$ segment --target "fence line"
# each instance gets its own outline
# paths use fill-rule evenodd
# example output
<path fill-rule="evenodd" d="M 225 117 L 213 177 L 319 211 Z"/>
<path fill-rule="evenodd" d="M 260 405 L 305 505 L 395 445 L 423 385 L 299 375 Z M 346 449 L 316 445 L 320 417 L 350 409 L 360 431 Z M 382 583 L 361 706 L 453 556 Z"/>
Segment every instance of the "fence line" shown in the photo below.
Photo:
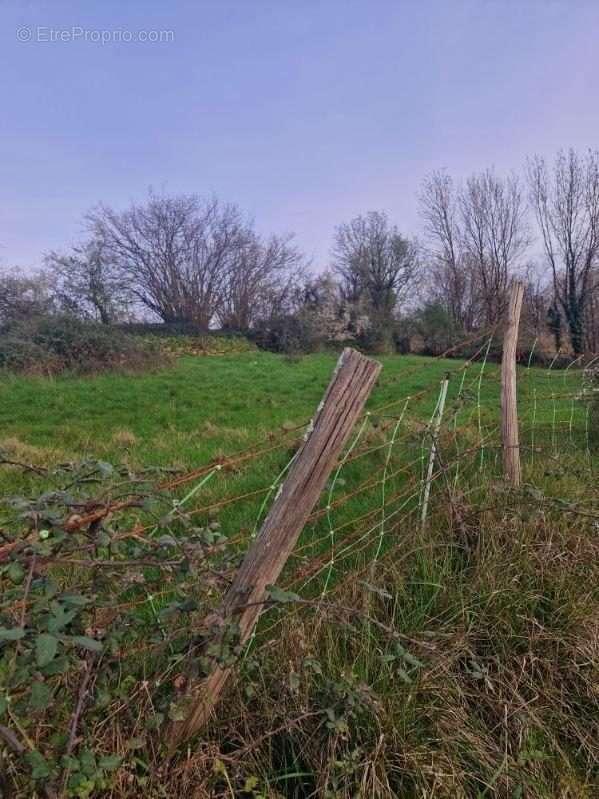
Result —
<path fill-rule="evenodd" d="M 263 652 L 280 627 L 307 609 L 324 619 L 327 607 L 351 585 L 364 578 L 375 591 L 386 570 L 423 546 L 467 547 L 458 533 L 445 543 L 434 539 L 437 523 L 459 526 L 459 512 L 475 515 L 524 513 L 546 470 L 558 471 L 574 457 L 578 477 L 596 491 L 593 404 L 598 394 L 594 384 L 585 382 L 592 368 L 578 357 L 558 371 L 555 358 L 544 370 L 531 365 L 535 345 L 519 374 L 518 412 L 521 440 L 522 487 L 516 491 L 502 482 L 498 368 L 488 360 L 493 338 L 486 332 L 473 357 L 451 369 L 440 393 L 438 378 L 415 391 L 407 378 L 431 363 L 401 371 L 394 381 L 378 381 L 367 408 L 357 407 L 353 424 L 347 419 L 346 436 L 339 446 L 328 464 L 330 474 L 314 488 L 310 502 L 304 502 L 304 489 L 294 496 L 292 511 L 301 508 L 301 521 L 280 567 L 261 579 L 261 594 L 246 593 L 234 616 L 248 612 L 256 620 L 264 608 L 260 627 L 242 630 L 233 647 L 232 663 L 247 653 L 249 640 L 254 654 Z M 270 518 L 285 489 L 281 490 L 296 467 L 307 422 L 268 432 L 246 449 L 219 456 L 189 472 L 144 487 L 135 499 L 108 494 L 98 506 L 79 508 L 64 518 L 64 543 L 48 554 L 39 543 L 40 526 L 17 519 L 0 546 L 0 562 L 18 558 L 26 574 L 60 565 L 61 580 L 71 593 L 90 591 L 100 575 L 114 578 L 115 596 L 98 606 L 107 628 L 123 619 L 139 633 L 119 658 L 124 662 L 142 652 L 166 657 L 161 679 L 171 680 L 210 650 L 210 658 L 218 660 L 224 650 L 221 602 L 239 579 L 238 561 L 248 547 L 279 545 L 269 532 L 258 533 L 263 517 Z M 545 485 L 539 503 L 547 513 L 577 514 L 593 525 L 599 516 L 599 495 L 567 505 Z M 25 583 L 17 602 L 13 594 L 0 601 L 3 613 L 18 621 L 31 613 L 40 597 Z M 205 718 L 223 684 L 220 677 L 208 698 L 193 691 Z M 175 576 L 188 568 L 195 576 L 183 595 L 178 591 Z M 140 625 L 144 617 L 152 620 L 156 637 L 150 641 Z M 163 613 L 173 605 L 178 614 L 172 624 L 164 621 Z M 97 538 L 104 528 L 111 532 L 110 547 Z M 179 741 L 196 728 L 194 723 L 170 740 Z M 288 520 L 289 506 L 275 521 L 277 529 Z M 341 418 L 351 389 L 337 403 Z M 153 495 L 158 511 L 140 500 Z M 193 600 L 198 602 L 195 609 L 179 611 Z"/>

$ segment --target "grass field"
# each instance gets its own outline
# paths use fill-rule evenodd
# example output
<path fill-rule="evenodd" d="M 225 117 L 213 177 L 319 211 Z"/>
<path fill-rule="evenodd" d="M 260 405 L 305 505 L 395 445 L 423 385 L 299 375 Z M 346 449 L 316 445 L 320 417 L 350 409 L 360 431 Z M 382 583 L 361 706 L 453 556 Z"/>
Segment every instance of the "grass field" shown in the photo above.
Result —
<path fill-rule="evenodd" d="M 118 588 L 119 572 L 102 607 L 153 591 L 151 608 L 123 616 L 131 651 L 113 663 L 95 689 L 84 725 L 85 746 L 103 755 L 118 753 L 120 766 L 113 777 L 83 776 L 68 796 L 163 796 L 218 797 L 429 799 L 511 797 L 592 799 L 599 790 L 599 628 L 597 522 L 599 501 L 585 407 L 579 400 L 580 372 L 519 369 L 524 481 L 522 491 L 508 491 L 501 481 L 498 444 L 499 374 L 497 365 L 407 356 L 389 356 L 368 405 L 370 415 L 357 425 L 353 455 L 324 493 L 320 516 L 309 524 L 281 582 L 317 606 L 276 607 L 266 613 L 256 640 L 241 664 L 241 678 L 228 694 L 211 726 L 167 775 L 158 769 L 160 750 L 145 723 L 157 710 L 144 693 L 143 706 L 128 701 L 179 659 L 169 630 L 154 623 L 175 592 L 147 570 L 141 582 Z M 312 416 L 336 362 L 332 353 L 291 359 L 259 351 L 217 357 L 182 357 L 175 366 L 139 376 L 107 374 L 92 378 L 4 378 L 0 384 L 0 447 L 6 459 L 41 467 L 89 457 L 140 468 L 160 465 L 176 476 L 252 447 L 274 447 L 259 459 L 222 469 L 192 499 L 205 523 L 217 520 L 220 531 L 243 547 L 263 516 L 302 431 L 294 429 Z M 426 430 L 437 401 L 441 379 L 452 372 L 439 450 L 448 467 L 435 485 L 427 528 L 420 528 L 418 488 L 430 445 Z M 0 474 L 3 494 L 35 495 L 50 487 L 49 476 L 7 465 Z M 388 515 L 384 547 L 376 529 L 357 521 L 367 512 L 381 512 L 381 483 L 348 495 L 386 469 L 383 503 Z M 55 747 L 35 713 L 21 722 L 42 747 Z M 58 699 L 64 678 L 42 676 Z M 209 512 L 202 509 L 246 493 L 252 496 Z M 145 639 L 166 652 L 157 659 L 143 644 Z M 26 716 L 29 688 L 24 681 L 20 701 Z M 300 579 L 316 562 L 317 581 Z M 130 750 L 127 739 L 144 741 L 142 751 Z M 73 697 L 59 719 L 52 724 L 66 724 Z M 108 707 L 99 697 L 109 689 L 113 693 Z M 388 445 L 401 418 L 393 453 Z M 198 480 L 177 492 L 181 498 Z"/>
<path fill-rule="evenodd" d="M 116 461 L 124 458 L 137 465 L 158 465 L 190 469 L 208 461 L 214 454 L 239 450 L 261 437 L 265 432 L 299 424 L 312 416 L 327 384 L 337 357 L 332 354 L 310 355 L 296 361 L 261 351 L 217 358 L 182 357 L 174 368 L 141 375 L 103 374 L 95 377 L 5 378 L 0 381 L 0 447 L 38 463 L 90 456 Z M 368 405 L 371 410 L 437 385 L 447 372 L 461 369 L 461 361 L 414 356 L 382 356 L 383 376 Z M 537 389 L 539 398 L 537 423 L 550 424 L 553 412 L 549 394 L 579 389 L 579 373 L 556 372 L 548 378 L 547 370 L 521 370 L 521 400 L 525 415 L 530 413 L 532 390 Z M 498 419 L 499 393 L 499 370 L 497 364 L 487 363 L 479 394 L 485 420 Z M 414 406 L 414 416 L 428 421 L 438 394 L 433 389 Z M 481 363 L 473 363 L 469 368 L 466 385 L 473 394 L 477 392 Z M 557 399 L 558 422 L 570 419 L 570 400 Z M 460 383 L 459 373 L 451 382 L 449 397 L 456 395 Z M 577 408 L 577 427 L 584 425 Z M 5 486 L 10 485 L 10 478 L 4 475 Z"/>
<path fill-rule="evenodd" d="M 10 459 L 44 466 L 88 458 L 124 463 L 136 469 L 152 466 L 184 472 L 209 464 L 212 459 L 248 449 L 268 436 L 287 436 L 289 445 L 262 459 L 257 467 L 226 471 L 202 490 L 203 505 L 224 497 L 256 491 L 270 483 L 286 465 L 303 430 L 293 430 L 312 418 L 338 358 L 333 354 L 321 354 L 292 359 L 264 352 L 249 352 L 214 358 L 182 357 L 174 367 L 143 375 L 104 374 L 94 377 L 8 378 L 0 382 L 0 449 Z M 460 390 L 465 400 L 452 424 L 470 446 L 476 445 L 476 436 L 491 431 L 492 443 L 497 445 L 499 414 L 499 365 L 475 361 L 466 368 L 463 361 L 412 356 L 380 357 L 384 370 L 367 406 L 376 420 L 377 408 L 385 408 L 376 429 L 367 428 L 362 444 L 383 444 L 408 397 L 412 397 L 402 427 L 415 433 L 397 445 L 394 457 L 407 465 L 422 455 L 422 429 L 435 409 L 441 379 L 451 373 L 445 422 L 449 424 L 449 411 Z M 583 405 L 570 399 L 570 394 L 580 389 L 580 372 L 550 372 L 539 369 L 520 369 L 520 409 L 523 444 L 551 444 L 551 437 L 567 443 L 569 427 L 578 444 L 584 448 L 585 421 Z M 45 484 L 34 473 L 5 468 L 0 475 L 0 489 L 4 494 L 30 492 Z M 223 512 L 223 520 L 230 530 L 252 528 L 263 498 L 237 505 Z M 345 470 L 344 477 L 351 484 L 366 480 L 373 467 L 382 463 L 387 454 L 383 451 Z M 361 496 L 340 510 L 340 522 L 358 513 L 368 499 Z M 528 432 L 534 414 L 535 433 Z"/>
<path fill-rule="evenodd" d="M 337 357 L 331 354 L 307 356 L 297 361 L 262 352 L 217 358 L 183 357 L 174 368 L 145 375 L 100 375 L 94 378 L 58 378 L 51 380 L 24 378 L 5 379 L 0 384 L 0 421 L 3 437 L 15 438 L 32 447 L 44 450 L 59 458 L 77 456 L 92 452 L 107 458 L 120 458 L 125 453 L 139 463 L 176 464 L 189 469 L 207 459 L 219 449 L 239 449 L 265 432 L 287 423 L 296 424 L 312 416 L 330 377 Z M 418 369 L 397 386 L 382 387 L 376 398 L 381 403 L 425 388 L 457 365 L 455 361 L 428 361 L 425 370 L 421 358 L 407 356 L 400 358 L 383 358 L 385 378 L 401 376 L 402 370 Z M 436 397 L 422 404 L 422 414 L 430 413 Z M 496 371 L 495 365 L 489 365 L 489 371 Z"/>
<path fill-rule="evenodd" d="M 220 357 L 182 357 L 174 367 L 147 374 L 103 374 L 95 377 L 13 378 L 0 382 L 0 449 L 10 459 L 40 466 L 93 458 L 138 469 L 151 466 L 185 472 L 208 464 L 212 459 L 244 451 L 270 434 L 276 439 L 285 435 L 289 443 L 252 465 L 225 472 L 202 489 L 200 506 L 231 496 L 252 493 L 269 485 L 286 465 L 303 431 L 294 428 L 309 421 L 322 397 L 338 356 L 331 354 L 310 355 L 296 360 L 264 352 L 248 352 Z M 499 365 L 475 361 L 466 368 L 463 361 L 412 356 L 382 356 L 382 375 L 368 402 L 377 429 L 369 424 L 359 445 L 383 445 L 409 396 L 402 430 L 414 431 L 395 447 L 394 458 L 408 469 L 390 489 L 399 489 L 409 475 L 420 474 L 419 458 L 428 452 L 429 442 L 423 447 L 423 430 L 435 408 L 441 379 L 451 372 L 445 425 L 454 424 L 456 437 L 475 447 L 477 435 L 489 434 L 495 447 L 486 457 L 497 456 L 499 409 Z M 583 443 L 585 422 L 583 406 L 562 395 L 580 389 L 580 374 L 521 369 L 520 385 L 521 424 L 530 427 L 534 393 L 535 435 L 523 431 L 523 443 L 551 444 L 551 424 L 562 438 L 565 427 L 571 426 L 579 444 Z M 260 496 L 225 508 L 219 517 L 230 533 L 253 529 L 264 499 Z M 0 475 L 1 493 L 28 493 L 47 486 L 35 473 L 6 468 Z M 370 473 L 384 462 L 387 453 L 383 450 L 345 469 L 343 477 L 350 486 L 367 480 Z M 337 510 L 336 521 L 342 524 L 369 506 L 370 498 L 360 495 Z M 449 411 L 460 390 L 465 399 L 454 423 L 449 422 Z M 377 420 L 377 407 L 384 412 Z"/>

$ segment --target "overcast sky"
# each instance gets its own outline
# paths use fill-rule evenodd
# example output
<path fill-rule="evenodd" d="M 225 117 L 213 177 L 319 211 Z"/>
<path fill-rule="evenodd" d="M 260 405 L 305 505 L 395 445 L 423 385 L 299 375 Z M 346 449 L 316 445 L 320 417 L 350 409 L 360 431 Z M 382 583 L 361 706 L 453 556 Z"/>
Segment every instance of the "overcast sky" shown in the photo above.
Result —
<path fill-rule="evenodd" d="M 425 173 L 443 167 L 458 178 L 491 164 L 500 172 L 521 168 L 528 153 L 552 154 L 557 148 L 599 146 L 599 3 L 594 0 L 445 0 L 437 2 L 422 0 L 189 0 L 99 0 L 84 2 L 0 0 L 0 264 L 30 269 L 40 266 L 43 252 L 69 246 L 81 236 L 81 214 L 99 200 L 118 207 L 143 198 L 150 186 L 170 192 L 214 193 L 245 208 L 262 232 L 293 232 L 318 269 L 327 266 L 334 225 L 364 211 L 385 209 L 406 235 L 419 232 L 416 194 Z"/>

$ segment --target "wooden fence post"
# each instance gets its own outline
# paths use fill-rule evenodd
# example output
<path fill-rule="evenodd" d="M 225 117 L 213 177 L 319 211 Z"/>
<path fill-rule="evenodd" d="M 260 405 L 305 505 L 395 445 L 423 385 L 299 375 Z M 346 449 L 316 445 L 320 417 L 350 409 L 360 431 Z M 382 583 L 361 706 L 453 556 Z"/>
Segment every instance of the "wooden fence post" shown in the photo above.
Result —
<path fill-rule="evenodd" d="M 516 359 L 519 324 L 524 288 L 522 282 L 516 281 L 511 284 L 503 346 L 501 376 L 501 402 L 504 478 L 514 486 L 520 486 L 521 475 L 518 424 Z"/>
<path fill-rule="evenodd" d="M 432 483 L 434 466 L 437 455 L 437 443 L 443 417 L 449 383 L 449 376 L 446 376 L 441 383 L 441 387 L 435 415 L 431 422 L 431 433 L 432 441 L 424 490 L 421 514 L 421 531 L 425 532 L 428 508 Z"/>
<path fill-rule="evenodd" d="M 225 597 L 217 617 L 223 633 L 228 622 L 235 621 L 239 628 L 239 640 L 241 644 L 247 641 L 257 621 L 267 597 L 266 585 L 275 584 L 347 441 L 381 369 L 381 365 L 350 349 L 345 349 L 341 355 L 327 390 L 303 444 L 269 513 L 246 555 Z M 207 720 L 231 672 L 231 667 L 222 667 L 213 659 L 211 673 L 204 680 L 191 686 L 185 720 L 172 723 L 166 732 L 171 753 L 198 730 Z"/>

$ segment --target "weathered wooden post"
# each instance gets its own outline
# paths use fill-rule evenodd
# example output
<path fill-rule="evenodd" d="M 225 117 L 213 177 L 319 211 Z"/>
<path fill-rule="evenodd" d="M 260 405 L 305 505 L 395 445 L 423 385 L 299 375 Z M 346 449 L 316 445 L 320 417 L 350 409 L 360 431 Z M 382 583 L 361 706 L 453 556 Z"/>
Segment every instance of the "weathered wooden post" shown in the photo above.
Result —
<path fill-rule="evenodd" d="M 351 349 L 345 349 L 341 355 L 330 383 L 300 450 L 278 495 L 258 535 L 254 540 L 225 597 L 217 617 L 223 633 L 227 624 L 233 621 L 238 625 L 240 644 L 247 641 L 257 621 L 267 597 L 266 585 L 275 584 L 309 516 L 312 511 L 368 397 L 381 368 L 380 364 Z M 180 722 L 173 722 L 166 733 L 171 752 L 192 735 L 204 724 L 218 699 L 231 672 L 231 667 L 222 667 L 213 659 L 211 673 L 203 680 L 190 686 L 186 719 Z"/>
<path fill-rule="evenodd" d="M 516 358 L 519 324 L 524 288 L 522 282 L 516 281 L 511 284 L 503 346 L 501 376 L 501 402 L 504 478 L 514 486 L 519 486 L 521 479 L 517 400 L 517 385 Z"/>

